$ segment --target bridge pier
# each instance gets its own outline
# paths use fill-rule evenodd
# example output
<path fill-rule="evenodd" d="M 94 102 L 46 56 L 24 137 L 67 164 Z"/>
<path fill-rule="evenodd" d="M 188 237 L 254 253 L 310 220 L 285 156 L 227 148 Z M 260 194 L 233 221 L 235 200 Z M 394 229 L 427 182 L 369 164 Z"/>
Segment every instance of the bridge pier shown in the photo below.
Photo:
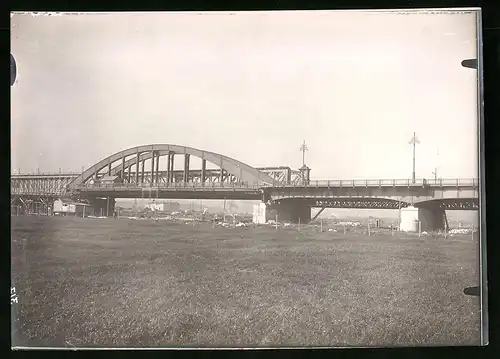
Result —
<path fill-rule="evenodd" d="M 14 195 L 11 199 L 11 215 L 51 215 L 55 198 L 52 196 L 34 195 L 36 196 L 22 196 Z"/>
<path fill-rule="evenodd" d="M 410 232 L 418 232 L 418 223 L 420 220 L 421 226 L 421 231 L 431 231 L 448 230 L 446 215 L 446 211 L 437 204 L 430 206 L 416 208 L 411 206 L 406 208 L 402 208 L 400 214 L 400 230 Z"/>
<path fill-rule="evenodd" d="M 299 223 L 305 224 L 311 222 L 311 207 L 305 204 L 300 201 L 286 201 L 286 202 L 273 206 L 277 213 L 279 222 L 280 221 L 295 223 Z"/>
<path fill-rule="evenodd" d="M 311 207 L 299 201 L 290 200 L 282 203 L 276 203 L 269 205 L 262 203 L 256 206 L 254 210 L 254 223 L 264 223 L 270 220 L 275 220 L 277 214 L 278 221 L 282 222 L 297 223 L 301 223 L 305 224 L 311 222 Z"/>
<path fill-rule="evenodd" d="M 116 200 L 112 197 L 108 197 L 104 198 L 89 198 L 89 201 L 93 208 L 96 216 L 102 216 L 113 217 L 115 209 Z"/>

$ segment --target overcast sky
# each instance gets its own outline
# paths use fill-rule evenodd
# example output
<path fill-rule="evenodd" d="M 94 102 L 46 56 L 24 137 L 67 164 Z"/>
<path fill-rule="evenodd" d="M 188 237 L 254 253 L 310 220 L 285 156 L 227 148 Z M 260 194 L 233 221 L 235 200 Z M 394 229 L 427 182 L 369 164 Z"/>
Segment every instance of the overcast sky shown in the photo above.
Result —
<path fill-rule="evenodd" d="M 440 15 L 363 12 L 263 12 L 259 13 L 212 13 L 104 14 L 48 16 L 14 15 L 11 19 L 11 51 L 17 60 L 18 78 L 11 90 L 12 168 L 23 171 L 79 171 L 118 151 L 138 145 L 161 143 L 183 145 L 220 153 L 255 166 L 288 165 L 295 169 L 302 165 L 300 146 L 304 139 L 309 149 L 305 158 L 313 179 L 388 178 L 410 178 L 412 170 L 412 150 L 408 142 L 415 131 L 421 142 L 417 149 L 417 177 L 432 178 L 439 148 L 439 177 L 477 177 L 476 71 L 460 67 L 462 59 L 476 57 L 475 13 Z"/>

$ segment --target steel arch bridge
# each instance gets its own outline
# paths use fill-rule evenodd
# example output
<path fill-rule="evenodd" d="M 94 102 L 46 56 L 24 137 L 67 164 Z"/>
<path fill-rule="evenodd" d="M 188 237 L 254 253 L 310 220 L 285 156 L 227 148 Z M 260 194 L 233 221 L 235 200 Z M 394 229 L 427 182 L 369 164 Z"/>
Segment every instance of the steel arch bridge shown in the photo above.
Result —
<path fill-rule="evenodd" d="M 48 208 L 53 201 L 61 197 L 93 202 L 96 208 L 106 207 L 106 213 L 113 213 L 115 198 L 140 198 L 147 192 L 155 191 L 155 198 L 244 199 L 259 200 L 285 208 L 294 203 L 296 207 L 345 208 L 378 208 L 393 209 L 405 207 L 412 203 L 417 207 L 437 207 L 447 210 L 478 209 L 478 179 L 422 179 L 412 182 L 408 179 L 348 180 L 309 180 L 309 171 L 295 171 L 286 166 L 256 168 L 224 155 L 190 147 L 168 144 L 153 144 L 133 147 L 108 156 L 81 173 L 53 174 L 25 174 L 11 175 L 11 208 L 22 207 L 23 212 L 37 212 L 35 207 L 40 206 L 48 213 Z M 181 154 L 184 161 L 182 170 L 174 170 L 174 157 Z M 201 169 L 190 169 L 190 157 L 201 159 Z M 207 162 L 217 168 L 207 168 Z M 106 200 L 106 204 L 100 203 L 99 200 Z"/>
<path fill-rule="evenodd" d="M 68 187 L 70 191 L 90 183 L 97 183 L 106 176 L 118 176 L 124 183 L 143 183 L 147 181 L 151 183 L 174 183 L 178 181 L 189 182 L 224 181 L 244 183 L 251 185 L 271 185 L 277 180 L 268 174 L 249 165 L 224 155 L 191 147 L 168 144 L 156 144 L 130 148 L 116 153 L 103 159 L 85 171 L 69 183 Z M 184 171 L 174 171 L 174 155 L 184 155 Z M 202 168 L 198 171 L 190 171 L 189 164 L 191 156 L 196 157 L 202 160 Z M 160 171 L 159 161 L 161 157 L 167 157 L 167 171 Z M 219 170 L 211 170 L 206 168 L 207 162 L 219 167 Z M 150 161 L 151 165 L 150 170 L 145 172 L 145 161 Z"/>

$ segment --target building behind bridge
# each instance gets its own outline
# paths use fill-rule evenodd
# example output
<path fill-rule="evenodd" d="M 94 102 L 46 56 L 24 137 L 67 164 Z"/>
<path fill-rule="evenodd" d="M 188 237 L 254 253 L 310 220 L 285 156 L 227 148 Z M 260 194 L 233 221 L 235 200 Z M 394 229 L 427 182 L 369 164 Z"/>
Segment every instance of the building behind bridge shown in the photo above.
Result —
<path fill-rule="evenodd" d="M 153 202 L 145 205 L 145 209 L 148 209 L 153 211 L 164 212 L 175 212 L 180 211 L 181 208 L 180 203 L 176 202 Z"/>
<path fill-rule="evenodd" d="M 120 177 L 115 175 L 116 176 L 104 176 L 101 178 L 95 181 L 95 185 L 96 184 L 110 185 L 123 183 L 123 181 Z"/>
<path fill-rule="evenodd" d="M 94 209 L 90 204 L 82 203 L 75 202 L 62 199 L 59 199 L 54 202 L 53 209 L 53 214 L 56 215 L 68 216 L 85 217 L 94 214 Z"/>

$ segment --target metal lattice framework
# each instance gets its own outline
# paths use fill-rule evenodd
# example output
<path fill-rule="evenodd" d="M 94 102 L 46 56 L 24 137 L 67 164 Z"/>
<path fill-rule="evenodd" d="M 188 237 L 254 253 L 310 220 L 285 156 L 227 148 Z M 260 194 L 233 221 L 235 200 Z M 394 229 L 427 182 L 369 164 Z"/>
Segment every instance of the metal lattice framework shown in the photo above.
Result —
<path fill-rule="evenodd" d="M 420 202 L 415 205 L 417 207 L 423 207 L 437 205 L 442 208 L 446 210 L 479 210 L 479 198 L 457 198 L 453 199 L 449 198 L 447 199 L 440 199 Z"/>
<path fill-rule="evenodd" d="M 310 207 L 329 208 L 342 208 L 365 209 L 393 209 L 404 208 L 410 206 L 410 203 L 386 198 L 330 198 L 326 199 L 316 198 L 303 198 L 299 200 Z M 280 199 L 272 202 L 280 204 L 290 201 L 297 201 L 297 199 L 290 198 L 286 199 Z"/>
<path fill-rule="evenodd" d="M 176 183 L 176 181 L 189 182 L 197 181 L 202 182 L 212 181 L 225 182 L 239 182 L 257 185 L 270 185 L 275 182 L 271 176 L 259 170 L 244 163 L 223 155 L 189 147 L 167 144 L 152 145 L 135 147 L 116 153 L 104 159 L 85 171 L 68 185 L 70 189 L 76 189 L 80 186 L 99 182 L 104 176 L 119 176 L 124 183 L 145 183 L 149 177 L 149 183 Z M 189 167 L 191 155 L 202 160 L 202 170 L 191 172 Z M 176 155 L 184 155 L 184 171 L 174 171 L 174 159 Z M 167 158 L 167 170 L 159 170 L 161 157 Z M 219 167 L 219 171 L 215 172 L 206 168 L 207 162 Z M 146 161 L 150 161 L 149 175 L 147 178 L 145 167 Z"/>
<path fill-rule="evenodd" d="M 11 195 L 36 196 L 57 196 L 64 195 L 67 187 L 79 174 L 71 173 L 63 173 L 59 174 L 44 174 L 22 175 L 11 175 Z"/>
<path fill-rule="evenodd" d="M 57 197 L 56 196 L 36 195 L 13 195 L 11 198 L 11 213 L 19 215 L 42 214 L 47 215 L 51 213 L 52 207 L 54 202 Z"/>
<path fill-rule="evenodd" d="M 279 167 L 263 167 L 257 168 L 261 171 L 267 174 L 279 183 L 291 183 L 292 173 L 292 171 L 290 167 L 285 166 L 281 166 Z"/>
<path fill-rule="evenodd" d="M 342 208 L 365 209 L 396 209 L 410 207 L 411 203 L 405 201 L 388 198 L 351 197 L 327 198 L 301 197 L 303 198 L 281 198 L 270 202 L 270 204 L 281 204 L 292 201 L 293 202 L 298 201 L 311 207 L 328 208 Z M 479 206 L 479 202 L 478 198 L 448 198 L 444 199 L 436 199 L 418 202 L 413 205 L 422 208 L 429 207 L 439 207 L 445 210 L 478 210 Z"/>
<path fill-rule="evenodd" d="M 81 173 L 36 173 L 32 174 L 11 174 L 11 196 L 48 196 L 54 197 L 63 196 L 70 193 L 67 191 L 69 184 L 81 175 Z M 280 186 L 285 184 L 292 185 L 300 185 L 302 180 L 302 173 L 285 166 L 279 167 L 261 167 L 256 169 L 272 178 L 273 184 Z M 156 184 L 152 183 L 152 175 L 150 171 L 139 172 L 139 177 L 142 181 L 141 185 L 146 185 L 162 186 L 167 185 L 169 171 L 157 171 L 157 180 Z M 204 175 L 205 183 L 209 185 L 221 185 L 221 169 L 205 169 Z M 223 171 L 222 176 L 223 180 L 222 184 L 234 185 L 257 189 L 266 186 L 262 184 L 258 185 L 241 184 L 235 176 Z M 198 170 L 190 169 L 188 173 L 188 182 L 190 186 L 196 186 L 201 184 L 202 174 L 202 170 Z M 134 179 L 138 177 L 133 166 L 129 166 L 125 172 L 125 184 L 117 184 L 114 186 L 131 185 L 135 183 Z M 169 185 L 182 186 L 184 183 L 184 170 L 174 170 L 172 175 L 174 180 Z M 120 175 L 120 165 L 112 169 L 111 175 Z M 92 187 L 96 185 L 93 177 L 86 186 Z M 100 173 L 98 179 L 102 179 L 105 174 Z M 283 181 L 290 181 L 284 184 Z"/>
<path fill-rule="evenodd" d="M 302 176 L 302 172 L 293 170 L 289 167 L 257 167 L 256 169 L 269 176 L 273 179 L 273 184 L 287 184 L 300 183 Z M 126 168 L 125 175 L 125 183 L 136 183 L 135 179 L 139 177 L 140 180 L 139 183 L 154 183 L 151 171 L 144 171 L 144 176 L 141 170 L 138 175 L 133 165 Z M 208 169 L 206 168 L 204 172 L 204 183 L 220 183 L 221 175 L 221 169 Z M 196 170 L 190 169 L 188 173 L 187 183 L 202 183 L 203 173 L 201 169 Z M 156 183 L 163 184 L 168 183 L 168 171 L 162 170 L 156 172 Z M 173 170 L 173 183 L 184 183 L 184 170 Z M 222 181 L 226 183 L 234 183 L 239 182 L 237 177 L 225 171 L 222 174 Z M 119 166 L 112 169 L 111 176 L 121 176 L 121 168 Z M 102 173 L 98 176 L 102 178 Z"/>

